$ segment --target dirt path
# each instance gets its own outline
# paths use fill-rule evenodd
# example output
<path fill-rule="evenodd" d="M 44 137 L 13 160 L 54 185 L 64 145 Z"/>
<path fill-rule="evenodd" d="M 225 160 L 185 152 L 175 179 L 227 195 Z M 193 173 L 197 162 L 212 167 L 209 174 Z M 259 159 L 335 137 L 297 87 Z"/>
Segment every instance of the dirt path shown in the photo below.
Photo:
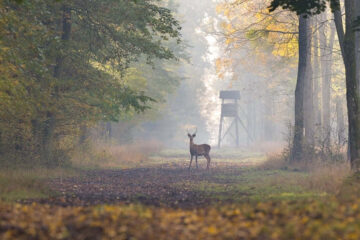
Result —
<path fill-rule="evenodd" d="M 241 174 L 242 169 L 239 165 L 222 163 L 223 164 L 214 164 L 212 169 L 209 172 L 203 169 L 188 171 L 185 165 L 173 164 L 166 164 L 155 167 L 130 169 L 124 170 L 90 170 L 80 177 L 75 177 L 63 179 L 62 182 L 58 179 L 54 179 L 49 182 L 50 188 L 59 194 L 55 198 L 38 200 L 37 202 L 66 206 L 80 205 L 81 206 L 103 204 L 128 203 L 141 203 L 146 205 L 159 206 L 163 206 L 175 208 L 189 208 L 211 204 L 219 200 L 212 198 L 202 191 L 194 190 L 191 186 L 203 183 L 210 183 L 221 184 L 226 187 L 227 184 L 231 184 L 231 176 L 235 176 Z M 225 174 L 228 178 L 220 178 Z"/>

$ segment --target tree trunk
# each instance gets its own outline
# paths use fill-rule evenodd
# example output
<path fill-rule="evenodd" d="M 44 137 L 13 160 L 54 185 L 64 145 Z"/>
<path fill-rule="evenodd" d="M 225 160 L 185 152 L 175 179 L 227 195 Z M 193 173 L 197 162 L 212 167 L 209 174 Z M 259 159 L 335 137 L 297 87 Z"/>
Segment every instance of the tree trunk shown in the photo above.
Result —
<path fill-rule="evenodd" d="M 304 123 L 305 135 L 306 145 L 310 145 L 314 144 L 314 111 L 313 94 L 313 90 L 314 86 L 312 74 L 311 51 L 311 39 L 310 35 L 308 35 L 307 42 L 308 40 L 307 45 L 309 49 L 307 49 L 307 53 L 308 55 L 306 65 L 306 73 L 304 85 Z M 309 25 L 309 32 L 310 34 L 311 29 L 310 26 L 312 21 L 310 17 L 308 17 Z"/>
<path fill-rule="evenodd" d="M 48 165 L 52 165 L 56 164 L 53 153 L 55 149 L 55 138 L 56 118 L 55 113 L 49 110 L 46 114 L 46 120 L 44 124 L 42 135 L 42 145 L 43 145 L 41 153 L 41 157 Z M 61 38 L 64 44 L 70 39 L 71 29 L 71 9 L 67 6 L 64 5 L 62 11 L 63 14 L 62 19 L 62 33 Z M 62 73 L 63 69 L 64 56 L 60 53 L 56 59 L 56 63 L 54 69 L 54 77 L 58 79 L 61 78 Z M 57 86 L 55 86 L 54 93 L 54 102 L 57 102 L 59 98 L 59 90 Z"/>
<path fill-rule="evenodd" d="M 62 33 L 61 38 L 63 41 L 63 43 L 66 43 L 69 39 L 70 41 L 71 29 L 71 8 L 65 5 L 63 7 L 62 27 Z M 54 70 L 54 76 L 55 78 L 59 78 L 61 77 L 61 73 L 63 70 L 63 65 L 64 59 L 65 57 L 61 54 L 59 54 L 56 60 L 56 64 Z M 65 47 L 67 46 L 62 46 Z"/>
<path fill-rule="evenodd" d="M 345 131 L 344 116 L 343 105 L 340 97 L 338 96 L 337 95 L 336 102 L 336 107 L 337 125 L 337 131 L 338 145 L 343 145 L 346 139 L 345 138 Z"/>
<path fill-rule="evenodd" d="M 112 137 L 112 124 L 111 122 L 107 122 L 106 125 L 106 140 L 110 142 Z"/>
<path fill-rule="evenodd" d="M 274 140 L 274 132 L 273 115 L 274 102 L 273 95 L 270 94 L 272 93 L 268 93 L 265 97 L 266 101 L 265 102 L 265 109 L 264 130 L 264 135 L 265 141 L 269 141 Z"/>
<path fill-rule="evenodd" d="M 357 81 L 358 93 L 359 95 L 360 89 L 360 52 L 359 54 L 360 48 L 360 21 L 359 23 L 360 17 L 360 2 L 359 0 L 355 0 L 354 2 L 353 15 L 354 15 L 353 20 L 353 25 L 355 41 L 355 48 L 356 68 L 356 77 Z"/>
<path fill-rule="evenodd" d="M 3 142 L 2 137 L 2 133 L 0 130 L 0 157 L 3 153 Z"/>
<path fill-rule="evenodd" d="M 349 131 L 349 136 L 350 156 L 351 166 L 354 171 L 359 171 L 360 167 L 360 126 L 359 91 L 359 75 L 357 74 L 358 70 L 359 63 L 357 63 L 358 58 L 357 55 L 359 54 L 356 48 L 356 36 L 355 31 L 358 30 L 358 27 L 354 27 L 354 23 L 359 16 L 360 12 L 356 11 L 358 7 L 355 0 L 345 0 L 346 18 L 346 32 L 344 38 L 344 58 L 346 77 L 346 86 L 347 92 L 346 94 L 348 111 Z"/>
<path fill-rule="evenodd" d="M 41 151 L 42 155 L 41 157 L 44 162 L 45 160 L 45 164 L 49 166 L 53 165 L 54 157 L 53 158 L 54 148 L 54 138 L 55 122 L 55 118 L 53 113 L 48 111 L 46 114 L 47 119 L 44 123 L 43 128 L 41 139 L 42 139 L 41 146 L 42 144 L 42 149 Z"/>
<path fill-rule="evenodd" d="M 329 41 L 325 46 L 324 69 L 324 73 L 322 85 L 323 85 L 322 89 L 323 115 L 323 125 L 325 145 L 330 147 L 331 139 L 331 114 L 330 116 L 331 111 L 330 107 L 331 97 L 331 90 L 332 60 L 332 53 L 334 44 L 335 30 L 333 26 L 331 28 Z"/>
<path fill-rule="evenodd" d="M 301 15 L 299 18 L 299 54 L 298 71 L 296 87 L 295 92 L 295 116 L 294 137 L 291 155 L 291 161 L 301 161 L 303 157 L 303 151 L 304 129 L 304 110 L 303 106 L 304 100 L 304 88 L 308 62 L 309 52 L 310 46 L 307 44 L 309 43 L 308 39 L 310 36 L 310 29 L 309 20 L 307 16 Z"/>
<path fill-rule="evenodd" d="M 79 145 L 81 146 L 82 145 L 85 143 L 89 136 L 89 132 L 87 126 L 84 124 L 83 123 L 80 127 Z"/>
<path fill-rule="evenodd" d="M 313 47 L 314 51 L 313 56 L 313 84 L 314 86 L 313 99 L 314 123 L 314 135 L 316 139 L 320 136 L 321 122 L 321 115 L 319 99 L 320 91 L 319 81 L 321 76 L 320 71 L 319 46 L 319 44 L 318 31 L 315 31 L 313 37 Z M 317 29 L 319 24 L 315 24 L 315 29 Z"/>
<path fill-rule="evenodd" d="M 332 63 L 332 54 L 335 32 L 334 26 L 331 26 L 330 37 L 328 42 L 325 31 L 325 26 L 319 28 L 320 34 L 321 61 L 322 69 L 322 133 L 323 131 L 322 139 L 326 147 L 329 147 L 331 142 L 331 111 L 330 107 L 331 97 L 331 83 L 332 67 L 331 69 Z M 322 18 L 323 22 L 325 22 L 326 18 Z"/>

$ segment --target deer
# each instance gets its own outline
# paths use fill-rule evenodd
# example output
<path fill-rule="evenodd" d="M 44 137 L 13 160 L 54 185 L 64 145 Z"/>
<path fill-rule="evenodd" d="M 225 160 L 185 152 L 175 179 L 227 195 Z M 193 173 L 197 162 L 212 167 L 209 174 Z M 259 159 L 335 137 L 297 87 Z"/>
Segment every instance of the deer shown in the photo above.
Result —
<path fill-rule="evenodd" d="M 204 156 L 207 160 L 207 171 L 209 168 L 211 159 L 209 153 L 211 149 L 210 145 L 206 144 L 202 144 L 200 145 L 194 144 L 193 140 L 196 136 L 197 128 L 194 134 L 190 134 L 188 131 L 188 136 L 190 140 L 190 153 L 191 157 L 190 161 L 189 170 L 190 170 L 193 158 L 195 155 L 196 165 L 197 170 L 198 168 L 198 160 L 197 162 L 198 156 Z"/>

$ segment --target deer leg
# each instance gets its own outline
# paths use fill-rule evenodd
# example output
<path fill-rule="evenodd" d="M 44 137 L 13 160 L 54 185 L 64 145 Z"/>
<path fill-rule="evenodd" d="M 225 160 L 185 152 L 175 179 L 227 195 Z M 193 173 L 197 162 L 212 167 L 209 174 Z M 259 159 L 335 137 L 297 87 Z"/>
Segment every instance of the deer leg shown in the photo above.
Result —
<path fill-rule="evenodd" d="M 198 156 L 197 154 L 195 160 L 196 158 L 196 167 L 198 170 Z"/>
<path fill-rule="evenodd" d="M 189 167 L 189 171 L 190 170 L 193 158 L 193 155 L 191 155 L 190 163 Z"/>
<path fill-rule="evenodd" d="M 207 169 L 209 169 L 211 159 L 209 155 L 205 155 L 205 156 L 207 160 Z"/>

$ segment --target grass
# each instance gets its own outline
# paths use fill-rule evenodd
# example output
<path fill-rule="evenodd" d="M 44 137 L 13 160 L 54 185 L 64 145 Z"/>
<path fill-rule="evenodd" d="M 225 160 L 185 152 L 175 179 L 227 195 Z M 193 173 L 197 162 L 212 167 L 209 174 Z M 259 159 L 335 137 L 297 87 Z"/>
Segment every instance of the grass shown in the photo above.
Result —
<path fill-rule="evenodd" d="M 215 169 L 217 165 L 223 165 L 227 164 L 243 166 L 250 166 L 257 165 L 263 163 L 266 159 L 266 155 L 256 152 L 249 152 L 237 149 L 230 148 L 226 148 L 218 149 L 214 148 L 216 149 L 212 149 L 210 155 L 212 159 L 211 164 Z M 188 166 L 190 159 L 190 155 L 188 150 L 182 149 L 163 149 L 153 154 L 145 161 L 141 162 L 138 166 L 145 167 L 155 167 L 159 165 L 183 165 L 184 167 Z M 206 161 L 203 157 L 199 157 L 198 161 L 202 166 Z M 195 157 L 193 160 L 192 166 L 195 167 Z"/>
<path fill-rule="evenodd" d="M 210 156 L 215 159 L 227 159 L 232 160 L 241 159 L 252 158 L 257 159 L 261 158 L 265 155 L 263 153 L 257 152 L 251 151 L 251 152 L 234 148 L 222 148 L 220 149 L 216 148 L 212 148 L 210 152 Z M 185 158 L 189 157 L 189 150 L 187 149 L 163 149 L 156 154 L 158 157 L 169 158 Z"/>
<path fill-rule="evenodd" d="M 219 201 L 246 202 L 255 202 L 273 200 L 291 200 L 311 198 L 320 198 L 338 193 L 345 177 L 349 175 L 349 171 L 347 165 L 316 166 L 312 169 L 306 171 L 285 167 L 283 162 L 274 156 L 267 157 L 263 154 L 243 151 L 235 149 L 213 149 L 212 154 L 211 172 L 207 173 L 202 170 L 207 162 L 203 158 L 199 158 L 199 171 L 194 169 L 191 174 L 200 175 L 199 179 L 195 181 L 179 181 L 172 186 L 180 191 L 184 187 L 190 190 Z M 93 152 L 87 155 L 75 156 L 73 164 L 77 169 L 33 169 L 29 170 L 23 169 L 0 169 L 0 200 L 9 201 L 15 201 L 20 199 L 45 198 L 53 195 L 45 183 L 48 179 L 79 175 L 79 171 L 100 168 L 128 169 L 133 168 L 157 168 L 161 167 L 179 169 L 186 169 L 189 163 L 189 155 L 186 149 L 162 149 L 157 143 L 139 143 L 134 145 L 99 147 Z M 192 166 L 195 167 L 195 160 Z"/>
<path fill-rule="evenodd" d="M 57 193 L 50 190 L 45 183 L 48 179 L 53 178 L 60 178 L 79 175 L 79 171 L 76 169 L 67 168 L 69 169 L 55 169 L 37 168 L 29 169 L 15 168 L 10 169 L 0 169 L 0 200 L 10 202 L 27 199 L 35 199 L 46 198 Z"/>
<path fill-rule="evenodd" d="M 138 142 L 138 143 L 123 145 L 106 145 L 102 143 L 95 145 L 89 145 L 88 148 L 74 154 L 72 161 L 73 165 L 79 168 L 86 169 L 126 169 L 133 168 L 142 167 L 146 166 L 149 162 L 149 158 L 156 153 L 160 151 L 161 147 L 160 143 L 154 142 Z"/>
<path fill-rule="evenodd" d="M 245 170 L 238 175 L 229 175 L 225 173 L 216 174 L 212 179 L 196 182 L 187 182 L 179 184 L 175 184 L 179 190 L 184 187 L 198 193 L 203 194 L 210 198 L 214 199 L 220 202 L 227 201 L 242 203 L 243 202 L 260 202 L 274 200 L 295 200 L 311 198 L 321 198 L 330 194 L 320 189 L 312 189 L 298 183 L 309 177 L 309 174 L 304 172 L 297 172 L 282 170 L 257 170 L 253 168 Z"/>
<path fill-rule="evenodd" d="M 285 164 L 280 160 L 273 156 L 268 157 L 263 155 L 251 154 L 243 154 L 239 153 L 236 158 L 222 158 L 214 159 L 213 164 L 215 169 L 226 163 L 231 163 L 234 169 L 220 170 L 216 170 L 212 172 L 212 176 L 206 180 L 197 182 L 190 181 L 174 185 L 180 190 L 184 186 L 192 191 L 207 195 L 207 197 L 220 201 L 243 202 L 254 202 L 286 200 L 322 199 L 326 197 L 337 195 L 343 187 L 344 180 L 351 174 L 347 163 L 327 164 L 315 164 L 305 170 L 298 166 L 294 167 Z"/>
<path fill-rule="evenodd" d="M 182 162 L 185 160 L 187 162 L 189 158 L 189 153 L 188 149 L 163 149 L 159 143 L 155 142 L 139 142 L 134 144 L 122 145 L 107 145 L 101 144 L 90 146 L 82 152 L 75 153 L 72 162 L 74 166 L 84 169 L 95 169 L 99 168 L 112 169 L 124 169 L 144 167 L 156 167 L 162 164 L 172 164 Z M 215 148 L 211 150 L 212 163 L 220 162 L 237 163 L 241 162 L 242 165 L 255 164 L 262 163 L 266 157 L 264 154 L 257 152 L 252 152 L 231 148 L 225 148 L 219 149 Z M 201 157 L 199 161 L 203 161 Z"/>

